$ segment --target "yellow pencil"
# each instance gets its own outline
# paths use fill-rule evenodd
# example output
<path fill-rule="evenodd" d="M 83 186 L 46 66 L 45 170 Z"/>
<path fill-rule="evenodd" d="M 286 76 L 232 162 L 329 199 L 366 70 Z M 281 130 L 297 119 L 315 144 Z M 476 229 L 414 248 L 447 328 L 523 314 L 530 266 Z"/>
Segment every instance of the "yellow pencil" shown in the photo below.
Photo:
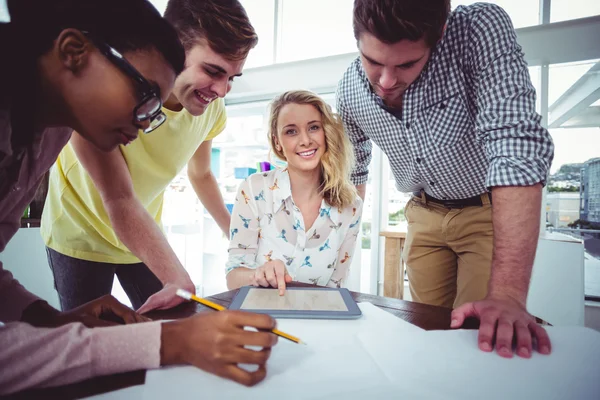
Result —
<path fill-rule="evenodd" d="M 187 291 L 182 289 L 177 289 L 177 295 L 187 300 L 193 300 L 210 308 L 214 309 L 218 311 L 226 310 L 226 308 L 220 305 L 206 299 L 198 297 L 191 293 Z M 283 332 L 277 329 L 273 329 L 272 332 L 278 336 L 282 337 L 291 341 L 298 344 L 302 344 L 306 345 L 307 344 L 296 337 Z"/>

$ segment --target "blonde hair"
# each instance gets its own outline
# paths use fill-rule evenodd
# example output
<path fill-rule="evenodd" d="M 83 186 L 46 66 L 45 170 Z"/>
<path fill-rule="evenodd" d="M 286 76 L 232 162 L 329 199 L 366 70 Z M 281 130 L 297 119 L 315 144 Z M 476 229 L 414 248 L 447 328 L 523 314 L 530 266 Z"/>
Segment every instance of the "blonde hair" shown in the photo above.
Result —
<path fill-rule="evenodd" d="M 321 172 L 320 193 L 330 206 L 341 208 L 349 206 L 355 201 L 357 194 L 356 189 L 350 180 L 350 174 L 354 165 L 354 157 L 352 145 L 345 133 L 341 119 L 337 114 L 333 113 L 330 106 L 317 95 L 309 91 L 301 90 L 284 92 L 273 100 L 270 107 L 270 114 L 268 132 L 268 137 L 272 152 L 282 160 L 286 160 L 282 150 L 278 150 L 276 144 L 278 118 L 282 108 L 289 104 L 312 105 L 318 110 L 321 116 L 326 145 L 325 151 L 321 159 Z"/>

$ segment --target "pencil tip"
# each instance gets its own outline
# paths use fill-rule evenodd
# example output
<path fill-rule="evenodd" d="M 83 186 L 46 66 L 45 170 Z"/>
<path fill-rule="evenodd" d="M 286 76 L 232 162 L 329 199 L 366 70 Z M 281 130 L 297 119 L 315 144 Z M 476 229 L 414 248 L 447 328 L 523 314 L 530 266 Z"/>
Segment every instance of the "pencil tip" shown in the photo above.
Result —
<path fill-rule="evenodd" d="M 299 341 L 298 344 L 307 345 L 307 343 L 302 341 Z"/>

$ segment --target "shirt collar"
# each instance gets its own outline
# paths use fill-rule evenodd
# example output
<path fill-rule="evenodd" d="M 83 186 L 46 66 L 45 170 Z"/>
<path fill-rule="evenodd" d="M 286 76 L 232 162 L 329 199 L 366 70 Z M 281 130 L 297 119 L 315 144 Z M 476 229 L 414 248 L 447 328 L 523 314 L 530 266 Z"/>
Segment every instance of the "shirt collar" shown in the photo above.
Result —
<path fill-rule="evenodd" d="M 272 188 L 275 188 L 273 195 L 274 204 L 279 204 L 279 206 L 275 207 L 275 213 L 277 213 L 288 206 L 286 203 L 289 198 L 291 204 L 293 204 L 289 174 L 287 168 L 283 169 L 277 169 L 274 175 L 275 175 L 274 182 Z M 344 210 L 332 207 L 323 199 L 319 211 L 319 218 L 328 217 L 331 223 L 336 226 L 340 225 L 341 216 L 343 211 Z"/>

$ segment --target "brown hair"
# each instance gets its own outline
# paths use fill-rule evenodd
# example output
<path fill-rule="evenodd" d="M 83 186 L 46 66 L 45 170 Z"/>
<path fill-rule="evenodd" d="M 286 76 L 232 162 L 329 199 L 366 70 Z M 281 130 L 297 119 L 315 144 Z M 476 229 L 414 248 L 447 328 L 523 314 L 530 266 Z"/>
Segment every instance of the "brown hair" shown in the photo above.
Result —
<path fill-rule="evenodd" d="M 245 10 L 238 0 L 169 0 L 164 16 L 175 28 L 178 33 L 186 51 L 198 43 L 200 39 L 205 39 L 212 50 L 230 60 L 237 61 L 245 59 L 251 49 L 255 47 L 258 42 L 258 37 L 248 18 Z"/>
<path fill-rule="evenodd" d="M 326 149 L 321 159 L 321 179 L 320 193 L 330 206 L 341 208 L 349 206 L 356 200 L 357 193 L 355 188 L 350 181 L 350 174 L 354 164 L 354 155 L 350 141 L 344 131 L 343 125 L 338 115 L 332 112 L 331 107 L 317 95 L 309 91 L 301 90 L 295 90 L 286 92 L 275 98 L 270 105 L 270 112 L 268 136 L 272 152 L 282 160 L 286 160 L 282 150 L 278 150 L 276 145 L 278 117 L 282 108 L 286 105 L 291 104 L 312 105 L 319 111 L 324 132 L 326 145 Z"/>
<path fill-rule="evenodd" d="M 358 41 L 361 34 L 366 32 L 376 37 L 379 41 L 389 44 L 393 44 L 403 40 L 417 41 L 424 37 L 428 45 L 432 47 L 438 42 L 442 35 L 450 9 L 450 0 L 354 0 L 353 25 L 355 38 Z"/>

